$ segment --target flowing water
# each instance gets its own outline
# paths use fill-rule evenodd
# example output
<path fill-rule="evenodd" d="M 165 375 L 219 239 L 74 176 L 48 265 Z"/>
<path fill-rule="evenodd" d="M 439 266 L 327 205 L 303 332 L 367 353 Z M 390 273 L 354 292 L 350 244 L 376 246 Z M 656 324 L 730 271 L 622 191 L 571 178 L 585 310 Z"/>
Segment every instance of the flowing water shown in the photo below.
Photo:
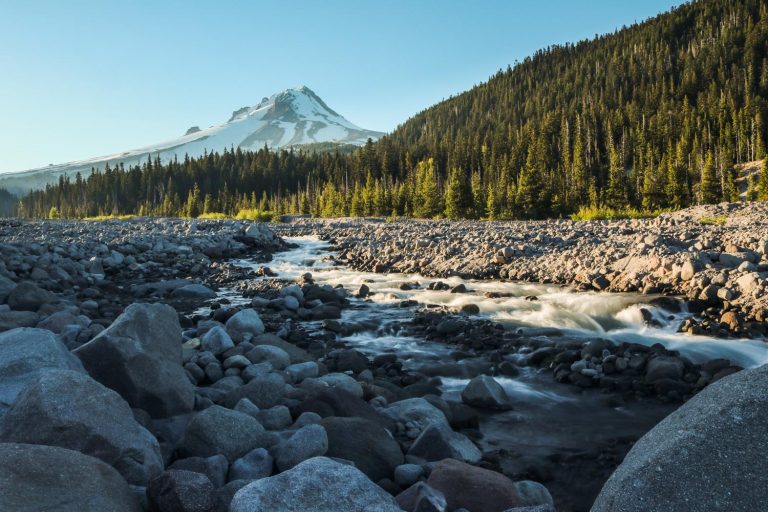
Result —
<path fill-rule="evenodd" d="M 377 274 L 351 270 L 334 262 L 327 243 L 311 236 L 287 239 L 298 247 L 275 255 L 269 266 L 281 279 L 292 280 L 309 271 L 318 284 L 342 285 L 353 294 L 363 282 L 373 292 L 368 300 L 350 298 L 353 306 L 343 311 L 341 322 L 365 326 L 353 335 L 341 339 L 366 354 L 396 353 L 405 367 L 441 377 L 444 399 L 460 400 L 460 392 L 470 379 L 490 367 L 484 358 L 462 360 L 458 368 L 451 355 L 455 347 L 400 334 L 399 326 L 411 320 L 413 311 L 399 306 L 402 301 L 412 299 L 420 303 L 456 307 L 473 302 L 481 308 L 478 317 L 493 320 L 526 336 L 566 341 L 600 338 L 651 345 L 658 342 L 696 362 L 722 357 L 747 368 L 768 362 L 768 343 L 756 340 L 727 340 L 676 333 L 676 328 L 689 313 L 667 311 L 647 304 L 649 296 L 575 291 L 565 287 L 491 280 L 465 280 L 455 277 L 440 279 L 451 286 L 463 283 L 470 291 L 460 294 L 426 289 L 426 284 L 435 280 L 412 274 Z M 486 451 L 498 451 L 501 468 L 510 475 L 544 480 L 561 510 L 587 510 L 607 476 L 631 444 L 677 406 L 650 399 L 616 403 L 598 390 L 585 390 L 555 382 L 550 373 L 524 367 L 515 378 L 497 378 L 515 404 L 512 411 L 482 414 L 478 444 Z M 641 307 L 650 311 L 658 324 L 655 328 L 644 323 Z M 245 301 L 229 289 L 221 293 L 235 303 Z M 259 265 L 245 259 L 234 263 L 254 269 Z M 595 461 L 601 457 L 617 458 L 603 465 Z M 402 283 L 420 286 L 411 290 L 400 290 Z M 501 298 L 486 298 L 486 292 L 496 292 Z"/>

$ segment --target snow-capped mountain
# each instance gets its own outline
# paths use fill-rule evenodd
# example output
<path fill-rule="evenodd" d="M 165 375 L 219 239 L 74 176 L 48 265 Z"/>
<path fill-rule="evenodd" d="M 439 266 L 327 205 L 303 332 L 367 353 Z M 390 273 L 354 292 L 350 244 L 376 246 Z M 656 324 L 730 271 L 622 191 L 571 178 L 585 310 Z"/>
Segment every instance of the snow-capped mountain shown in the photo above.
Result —
<path fill-rule="evenodd" d="M 282 148 L 322 142 L 362 145 L 369 139 L 378 139 L 383 133 L 360 128 L 333 110 L 307 86 L 298 86 L 264 98 L 255 106 L 242 108 L 235 111 L 226 123 L 203 129 L 196 127 L 189 128 L 184 136 L 161 143 L 107 156 L 55 165 L 13 173 L 0 174 L 0 187 L 19 195 L 58 181 L 60 176 L 68 175 L 72 180 L 79 171 L 85 178 L 93 168 L 103 169 L 108 162 L 111 167 L 121 162 L 127 166 L 147 161 L 150 155 L 153 160 L 157 157 L 166 162 L 176 157 L 181 160 L 186 155 L 197 157 L 206 152 L 220 152 L 226 148 L 238 147 L 244 150 L 258 150 L 266 145 L 272 148 Z"/>

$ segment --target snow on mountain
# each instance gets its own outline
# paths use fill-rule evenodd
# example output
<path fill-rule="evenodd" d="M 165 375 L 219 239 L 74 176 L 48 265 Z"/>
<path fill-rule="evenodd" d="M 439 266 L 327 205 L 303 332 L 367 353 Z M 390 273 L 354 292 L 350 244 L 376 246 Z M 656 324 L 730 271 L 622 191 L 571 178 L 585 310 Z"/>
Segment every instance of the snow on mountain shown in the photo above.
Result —
<path fill-rule="evenodd" d="M 176 157 L 182 160 L 185 155 L 196 157 L 208 152 L 220 151 L 233 147 L 245 150 L 257 150 L 267 146 L 271 148 L 282 148 L 322 142 L 362 145 L 369 139 L 378 139 L 384 133 L 361 129 L 333 110 L 307 86 L 298 86 L 264 98 L 258 105 L 237 109 L 226 123 L 202 129 L 196 126 L 189 129 L 184 136 L 157 144 L 111 155 L 13 173 L 0 174 L 0 187 L 19 195 L 58 181 L 60 176 L 69 176 L 72 180 L 79 171 L 85 178 L 93 168 L 102 169 L 108 164 L 113 167 L 117 164 L 134 165 L 157 157 L 166 162 Z"/>

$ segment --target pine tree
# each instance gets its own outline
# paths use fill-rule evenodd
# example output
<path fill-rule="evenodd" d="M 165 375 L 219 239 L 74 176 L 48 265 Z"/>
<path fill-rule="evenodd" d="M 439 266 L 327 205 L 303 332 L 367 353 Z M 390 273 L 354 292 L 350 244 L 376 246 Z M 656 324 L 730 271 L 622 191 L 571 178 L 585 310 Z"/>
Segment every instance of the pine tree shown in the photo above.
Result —
<path fill-rule="evenodd" d="M 721 197 L 721 192 L 718 181 L 715 168 L 713 151 L 709 150 L 707 153 L 701 174 L 701 202 L 706 204 L 717 203 Z"/>
<path fill-rule="evenodd" d="M 450 171 L 446 187 L 445 198 L 445 215 L 451 219 L 459 219 L 468 217 L 473 207 L 473 200 L 472 191 L 465 172 L 458 168 L 455 168 Z"/>
<path fill-rule="evenodd" d="M 763 161 L 760 171 L 757 187 L 757 199 L 761 201 L 768 201 L 768 155 Z"/>
<path fill-rule="evenodd" d="M 627 195 L 625 179 L 625 172 L 623 163 L 621 160 L 620 153 L 615 144 L 611 140 L 609 153 L 610 157 L 608 184 L 606 195 L 606 203 L 608 207 L 618 209 L 624 208 L 627 204 Z"/>
<path fill-rule="evenodd" d="M 416 166 L 416 185 L 414 193 L 414 216 L 425 218 L 432 218 L 440 214 L 442 209 L 440 196 L 434 159 L 431 158 L 421 161 Z"/>

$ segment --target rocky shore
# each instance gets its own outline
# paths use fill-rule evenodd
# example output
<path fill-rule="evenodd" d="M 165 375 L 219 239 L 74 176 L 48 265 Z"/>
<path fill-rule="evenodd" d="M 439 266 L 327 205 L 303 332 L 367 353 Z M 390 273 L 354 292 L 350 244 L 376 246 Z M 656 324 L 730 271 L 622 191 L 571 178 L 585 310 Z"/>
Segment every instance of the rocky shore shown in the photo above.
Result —
<path fill-rule="evenodd" d="M 301 219 L 275 227 L 280 235 L 318 235 L 332 242 L 348 265 L 356 269 L 377 272 L 419 273 L 429 277 L 459 276 L 464 278 L 516 280 L 567 285 L 578 289 L 682 296 L 687 299 L 689 308 L 700 316 L 680 326 L 681 331 L 697 334 L 761 338 L 768 334 L 768 203 L 751 202 L 698 206 L 650 219 L 578 222 L 567 220 L 516 222 L 398 220 L 389 223 L 381 219 Z"/>

